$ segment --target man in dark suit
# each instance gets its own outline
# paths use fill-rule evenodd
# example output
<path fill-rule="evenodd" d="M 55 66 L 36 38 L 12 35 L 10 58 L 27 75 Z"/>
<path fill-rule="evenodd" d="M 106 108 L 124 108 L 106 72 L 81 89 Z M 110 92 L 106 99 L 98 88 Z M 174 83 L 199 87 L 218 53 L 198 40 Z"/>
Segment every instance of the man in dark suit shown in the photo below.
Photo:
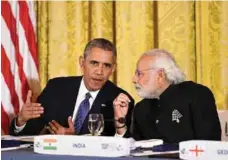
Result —
<path fill-rule="evenodd" d="M 112 136 L 117 135 L 124 136 L 128 136 L 131 122 L 131 112 L 134 105 L 134 101 L 128 93 L 111 82 L 108 79 L 114 71 L 116 67 L 116 59 L 117 57 L 115 45 L 105 39 L 99 38 L 93 40 L 88 43 L 84 51 L 84 55 L 80 59 L 80 65 L 83 72 L 83 76 L 75 77 L 62 77 L 49 80 L 47 85 L 38 98 L 36 104 L 30 101 L 32 94 L 30 90 L 28 94 L 26 103 L 23 106 L 17 117 L 12 122 L 10 128 L 10 134 L 15 135 L 37 135 L 46 130 L 50 133 L 55 134 L 89 134 L 88 125 L 88 115 L 91 113 L 103 113 L 105 123 L 104 128 L 103 135 Z M 131 98 L 129 99 L 130 105 L 123 107 L 113 107 L 113 100 L 120 93 L 126 94 Z M 125 119 L 122 122 L 118 119 Z"/>
<path fill-rule="evenodd" d="M 154 50 L 144 53 L 139 60 L 137 64 L 137 68 L 133 80 L 138 95 L 144 99 L 135 105 L 133 117 L 133 136 L 136 140 L 157 139 L 162 139 L 166 142 L 171 143 L 177 143 L 181 141 L 196 139 L 205 140 L 221 140 L 221 129 L 214 97 L 210 89 L 202 85 L 189 81 L 184 81 L 185 77 L 184 73 L 180 70 L 171 54 L 164 50 L 154 49 Z M 120 95 L 115 100 L 116 103 L 129 103 L 124 99 L 119 99 Z"/>

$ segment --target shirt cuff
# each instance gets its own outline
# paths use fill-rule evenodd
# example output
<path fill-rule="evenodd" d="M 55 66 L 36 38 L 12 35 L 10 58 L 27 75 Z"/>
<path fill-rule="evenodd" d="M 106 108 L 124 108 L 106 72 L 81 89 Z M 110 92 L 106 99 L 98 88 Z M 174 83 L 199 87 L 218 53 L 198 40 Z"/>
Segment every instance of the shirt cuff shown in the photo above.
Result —
<path fill-rule="evenodd" d="M 16 120 L 15 118 L 14 124 L 15 128 L 14 131 L 16 134 L 22 131 L 24 128 L 26 124 L 25 122 L 25 124 L 21 126 L 17 126 L 16 124 Z"/>
<path fill-rule="evenodd" d="M 124 134 L 119 134 L 116 132 L 114 136 L 115 137 L 123 137 L 127 131 L 127 129 L 122 133 Z"/>

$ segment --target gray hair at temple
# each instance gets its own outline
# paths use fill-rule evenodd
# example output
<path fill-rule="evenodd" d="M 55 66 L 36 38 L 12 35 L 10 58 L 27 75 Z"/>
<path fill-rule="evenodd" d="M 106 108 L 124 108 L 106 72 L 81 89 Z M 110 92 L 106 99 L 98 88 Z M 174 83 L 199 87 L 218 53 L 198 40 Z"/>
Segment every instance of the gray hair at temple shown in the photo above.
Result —
<path fill-rule="evenodd" d="M 155 59 L 155 64 L 154 62 L 152 67 L 160 69 L 163 69 L 165 74 L 168 81 L 174 84 L 177 84 L 183 82 L 185 79 L 185 75 L 181 69 L 180 69 L 175 60 L 173 56 L 168 52 L 164 50 L 160 49 L 154 49 L 152 50 L 147 52 L 142 55 L 146 55 L 153 56 L 157 59 Z"/>
<path fill-rule="evenodd" d="M 88 42 L 84 50 L 84 57 L 87 57 L 90 52 L 91 49 L 95 47 L 102 49 L 106 51 L 112 51 L 113 54 L 115 58 L 117 58 L 117 54 L 116 47 L 112 42 L 106 39 L 102 38 L 98 38 L 94 39 Z"/>

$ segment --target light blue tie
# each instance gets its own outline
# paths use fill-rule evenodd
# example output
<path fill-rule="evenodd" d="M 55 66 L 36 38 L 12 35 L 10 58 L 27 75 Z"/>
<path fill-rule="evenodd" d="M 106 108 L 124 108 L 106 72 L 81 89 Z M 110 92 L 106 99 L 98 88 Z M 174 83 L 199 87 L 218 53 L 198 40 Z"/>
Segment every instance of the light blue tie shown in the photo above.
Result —
<path fill-rule="evenodd" d="M 89 92 L 87 94 L 86 92 L 85 98 L 81 103 L 79 106 L 78 112 L 76 117 L 75 120 L 74 124 L 75 134 L 79 134 L 85 119 L 88 113 L 90 104 L 89 103 L 89 99 L 91 96 Z"/>

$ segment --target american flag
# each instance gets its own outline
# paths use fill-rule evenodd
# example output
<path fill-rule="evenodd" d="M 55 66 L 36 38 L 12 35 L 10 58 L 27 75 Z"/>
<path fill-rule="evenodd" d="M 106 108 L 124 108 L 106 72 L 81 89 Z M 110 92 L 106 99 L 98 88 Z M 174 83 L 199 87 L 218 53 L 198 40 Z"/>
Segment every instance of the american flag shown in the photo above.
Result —
<path fill-rule="evenodd" d="M 1 1 L 1 96 L 1 128 L 4 133 L 8 134 L 8 129 L 10 122 L 14 116 L 18 113 L 20 109 L 26 100 L 27 93 L 29 89 L 38 91 L 36 90 L 39 88 L 38 83 L 39 76 L 38 73 L 38 56 L 36 38 L 36 18 L 34 4 L 36 2 L 30 1 Z"/>

